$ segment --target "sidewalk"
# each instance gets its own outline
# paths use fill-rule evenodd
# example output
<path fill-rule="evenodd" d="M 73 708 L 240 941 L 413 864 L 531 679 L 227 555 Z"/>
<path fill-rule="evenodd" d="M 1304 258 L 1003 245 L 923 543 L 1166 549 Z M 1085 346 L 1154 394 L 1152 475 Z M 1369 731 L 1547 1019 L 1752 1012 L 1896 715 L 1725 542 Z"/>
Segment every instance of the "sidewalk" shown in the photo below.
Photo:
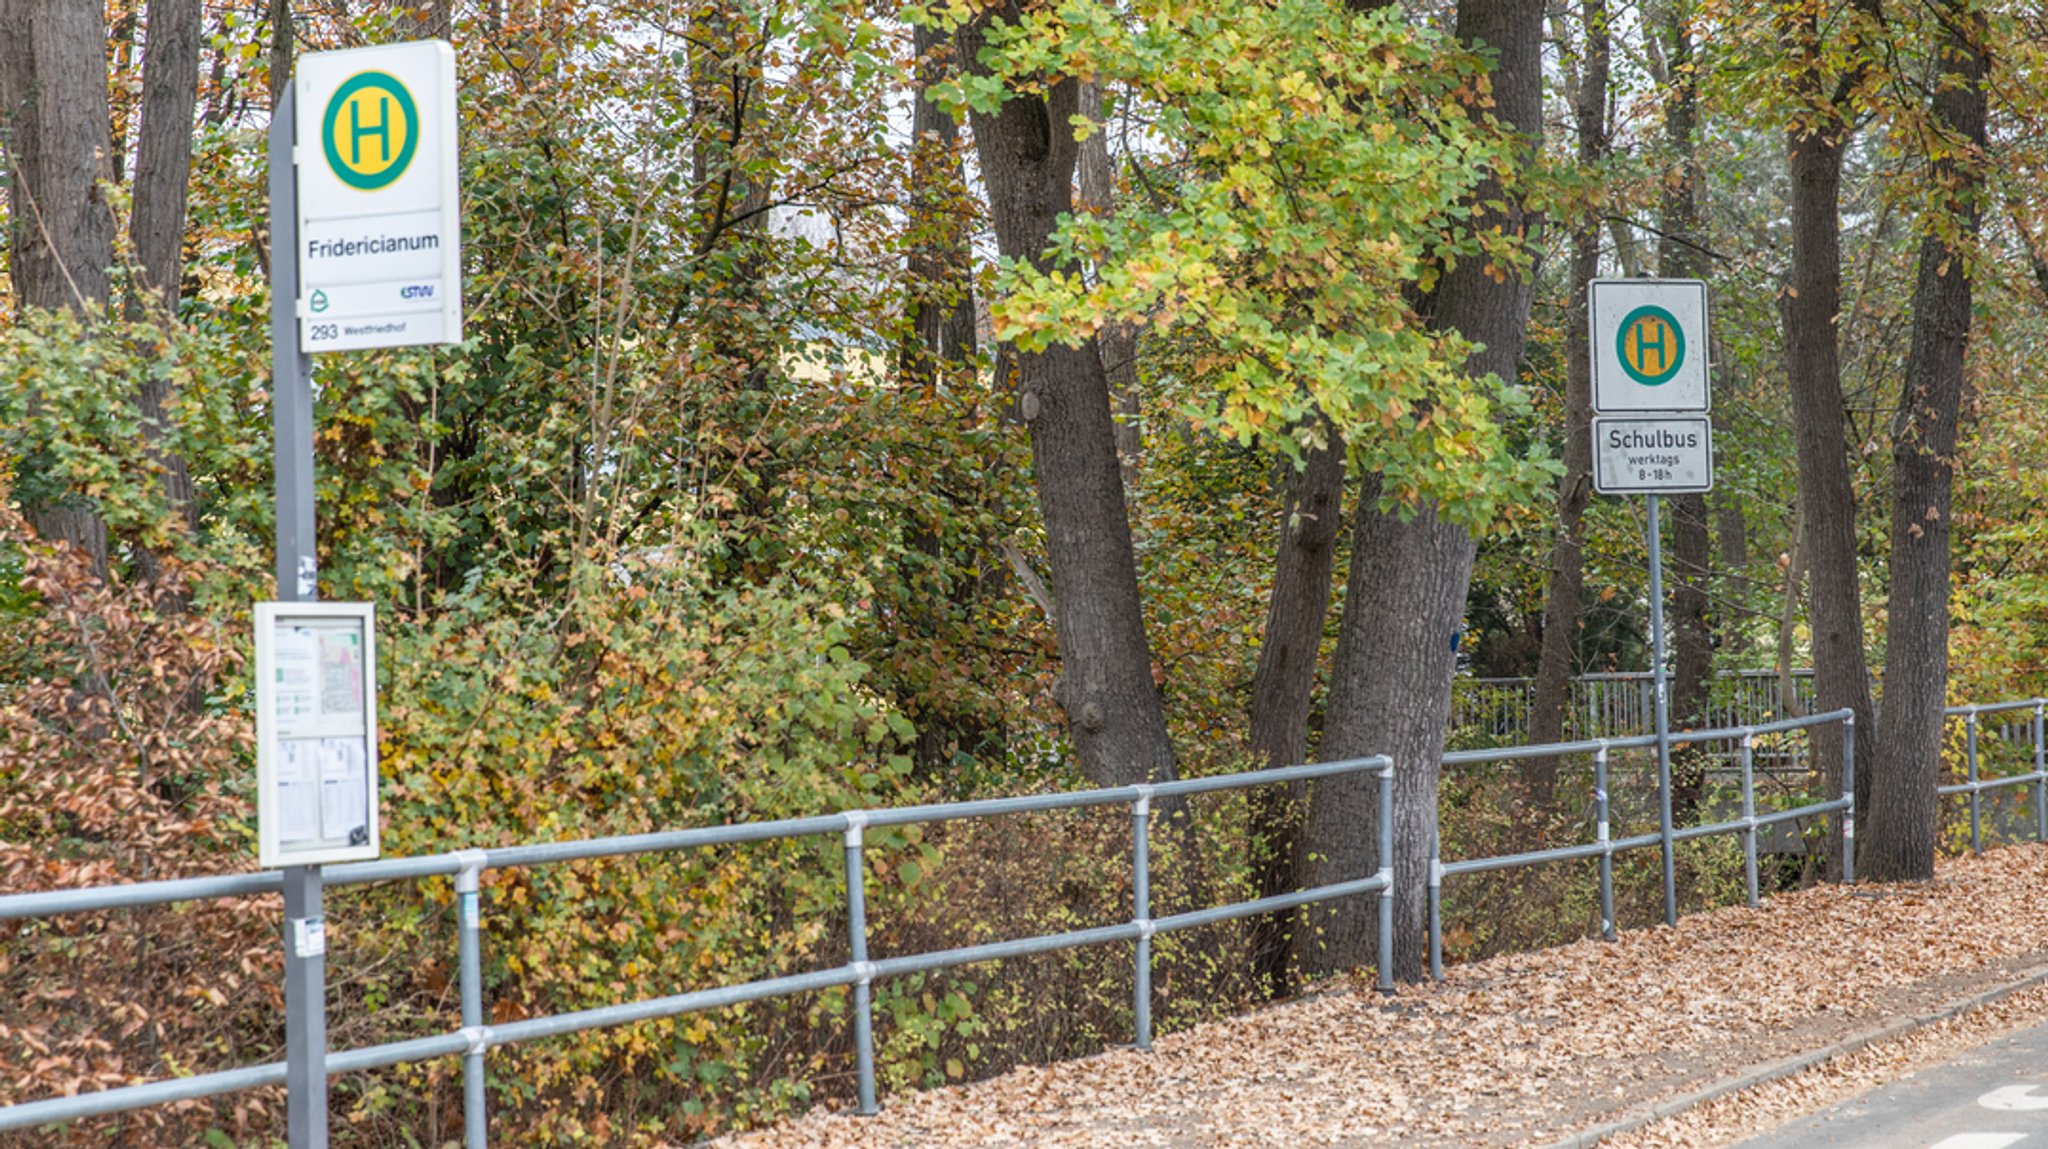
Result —
<path fill-rule="evenodd" d="M 1444 985 L 1408 988 L 1390 1000 L 1362 984 L 1334 983 L 1302 1000 L 1158 1039 L 1150 1055 L 1126 1049 L 965 1086 L 884 1098 L 882 1115 L 866 1119 L 822 1113 L 729 1140 L 736 1149 L 842 1146 L 1258 1146 L 1543 1147 L 1578 1144 L 1748 1083 L 1782 1077 L 1804 1064 L 1902 1035 L 1964 1007 L 2048 980 L 2048 848 L 2027 844 L 1941 864 L 1933 883 L 1896 887 L 1820 887 L 1682 920 L 1677 927 L 1632 931 L 1613 944 L 1587 942 L 1450 969 Z M 2011 1004 L 2048 1004 L 2048 995 L 2029 993 Z"/>

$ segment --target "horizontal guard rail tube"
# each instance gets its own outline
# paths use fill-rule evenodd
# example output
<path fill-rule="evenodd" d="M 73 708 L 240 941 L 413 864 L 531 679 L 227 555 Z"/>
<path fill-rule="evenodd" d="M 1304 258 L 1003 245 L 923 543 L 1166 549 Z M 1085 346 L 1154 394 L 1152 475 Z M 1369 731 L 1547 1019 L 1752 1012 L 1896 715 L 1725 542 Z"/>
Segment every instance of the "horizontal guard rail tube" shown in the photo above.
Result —
<path fill-rule="evenodd" d="M 1208 909 L 1187 912 L 1153 919 L 1155 931 L 1164 932 L 1201 926 L 1309 904 L 1313 902 L 1381 890 L 1386 884 L 1382 878 L 1376 876 L 1317 887 L 1306 890 Z"/>
<path fill-rule="evenodd" d="M 282 878 L 277 871 L 167 880 L 81 889 L 44 891 L 0 896 L 0 921 L 62 914 L 154 906 L 178 902 L 281 892 Z"/>
<path fill-rule="evenodd" d="M 1044 937 L 1020 939 L 871 962 L 873 977 L 880 978 L 950 968 L 980 962 L 1027 956 L 1039 953 L 1138 939 L 1143 931 L 1137 923 L 1125 923 L 1120 925 L 1100 927 Z"/>
<path fill-rule="evenodd" d="M 1757 736 L 1813 727 L 1844 720 L 1854 716 L 1851 708 L 1843 708 L 1832 711 L 1753 725 L 1670 733 L 1670 741 L 1674 744 L 1691 744 L 1703 742 L 1737 740 L 1746 735 Z"/>
<path fill-rule="evenodd" d="M 1835 799 L 1827 802 L 1814 804 L 1786 810 L 1757 815 L 1755 821 L 1760 828 L 1765 826 L 1823 814 L 1839 812 L 1848 808 L 1848 801 L 1844 799 Z"/>
<path fill-rule="evenodd" d="M 1657 832 L 1611 840 L 1604 847 L 1597 842 L 1514 855 L 1465 860 L 1442 864 L 1442 871 L 1445 876 L 1496 871 L 1553 862 L 1597 857 L 1602 854 L 1659 845 L 1662 837 Z"/>
<path fill-rule="evenodd" d="M 108 1089 L 102 1091 L 21 1103 L 0 1109 L 0 1131 L 32 1128 L 52 1123 L 121 1112 L 180 1101 L 199 1099 L 260 1087 L 284 1084 L 286 1077 L 286 1064 L 279 1062 Z"/>
<path fill-rule="evenodd" d="M 765 998 L 854 984 L 858 979 L 852 967 L 842 967 L 610 1006 L 484 1027 L 483 1036 L 488 1046 L 509 1045 L 601 1027 L 646 1021 L 745 1003 Z"/>
<path fill-rule="evenodd" d="M 1992 704 L 1959 706 L 1944 708 L 1944 717 L 1967 717 L 1973 714 L 1979 715 L 2008 712 L 2025 709 L 2031 709 L 2042 703 L 2043 699 L 2033 698 Z"/>
<path fill-rule="evenodd" d="M 1944 796 L 1987 791 L 2000 788 L 2028 784 L 2041 780 L 2045 775 L 2035 773 L 1998 778 L 1982 779 L 1975 783 L 1960 783 L 1937 787 L 1937 793 Z"/>
<path fill-rule="evenodd" d="M 1586 740 L 1530 746 L 1502 747 L 1453 751 L 1442 754 L 1441 761 L 1446 765 L 1462 765 L 1531 758 L 1597 753 L 1603 746 L 1610 750 L 1651 747 L 1655 745 L 1655 735 L 1639 735 L 1601 740 Z"/>
<path fill-rule="evenodd" d="M 1675 829 L 1673 835 L 1674 841 L 1686 841 L 1726 834 L 1741 833 L 1749 824 L 1739 819 L 1731 821 Z"/>

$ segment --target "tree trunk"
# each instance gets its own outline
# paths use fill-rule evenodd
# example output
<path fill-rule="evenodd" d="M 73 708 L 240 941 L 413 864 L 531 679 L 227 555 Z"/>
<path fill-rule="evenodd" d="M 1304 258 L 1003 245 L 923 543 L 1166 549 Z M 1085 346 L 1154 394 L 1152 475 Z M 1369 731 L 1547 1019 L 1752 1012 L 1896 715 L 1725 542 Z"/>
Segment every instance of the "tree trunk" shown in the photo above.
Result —
<path fill-rule="evenodd" d="M 1869 760 L 1872 708 L 1862 626 L 1855 524 L 1856 496 L 1851 479 L 1837 339 L 1841 276 L 1839 200 L 1843 155 L 1850 129 L 1845 110 L 1855 76 L 1842 77 L 1832 98 L 1821 93 L 1822 53 L 1843 50 L 1835 44 L 1823 48 L 1817 12 L 1804 4 L 1787 9 L 1796 92 L 1813 108 L 1790 132 L 1792 266 L 1783 308 L 1786 366 L 1791 393 L 1809 585 L 1809 621 L 1818 709 L 1852 708 L 1855 715 L 1859 756 Z M 1811 745 L 1822 766 L 1829 795 L 1840 791 L 1843 741 L 1837 725 L 1816 728 Z M 1871 771 L 1859 771 L 1856 800 L 1859 811 L 1866 807 Z M 1839 872 L 1840 835 L 1829 836 L 1830 870 Z"/>
<path fill-rule="evenodd" d="M 1910 353 L 1893 429 L 1894 483 L 1884 705 L 1862 857 L 1862 872 L 1877 881 L 1932 878 L 1938 806 L 1937 792 L 1947 688 L 1950 590 L 1950 531 L 1955 443 L 1971 323 L 1972 285 L 1967 263 L 1980 220 L 1978 199 L 1986 126 L 1984 20 L 1963 0 L 1942 5 L 1938 54 L 1943 69 L 1933 97 L 1934 118 L 1949 145 L 1930 165 L 1934 198 L 1928 213 L 1954 218 L 1956 243 L 1943 238 L 1948 229 L 1929 227 L 1919 252 Z"/>
<path fill-rule="evenodd" d="M 1557 488 L 1557 523 L 1551 551 L 1543 610 L 1542 643 L 1533 693 L 1528 740 L 1536 744 L 1563 742 L 1576 650 L 1584 576 L 1583 516 L 1592 495 L 1591 402 L 1588 284 L 1599 274 L 1601 223 L 1598 211 L 1589 207 L 1573 227 L 1566 346 L 1565 421 L 1562 460 L 1564 469 Z M 1605 0 L 1586 0 L 1580 7 L 1585 39 L 1572 96 L 1580 165 L 1590 170 L 1605 162 L 1610 150 L 1606 121 L 1611 49 Z M 1539 811 L 1548 810 L 1554 801 L 1558 761 L 1547 758 L 1530 760 L 1524 776 L 1530 802 Z"/>
<path fill-rule="evenodd" d="M 1057 692 L 1084 776 L 1101 786 L 1166 779 L 1174 774 L 1174 757 L 1147 644 L 1106 375 L 1096 342 L 1092 339 L 1075 348 L 1058 343 L 1041 352 L 1015 354 L 1020 383 L 1019 407 L 1030 431 L 1034 478 L 1047 535 L 1062 672 Z M 1052 266 L 1046 250 L 1059 216 L 1072 208 L 1071 189 L 1079 151 L 1069 120 L 1079 109 L 1080 82 L 1070 77 L 1051 80 L 1043 93 L 1014 95 L 996 113 L 973 113 L 973 130 L 1000 254 L 1044 268 Z M 976 61 L 990 18 L 1016 19 L 1020 11 L 1011 3 L 997 7 L 960 31 L 962 61 Z"/>
<path fill-rule="evenodd" d="M 1112 408 L 1115 413 L 1118 453 L 1127 494 L 1135 490 L 1139 479 L 1142 455 L 1137 367 L 1137 331 L 1132 324 L 1114 321 L 1104 324 L 1095 339 L 1109 383 Z M 1076 185 L 1082 210 L 1109 216 L 1115 211 L 1115 167 L 1109 151 L 1107 131 L 1101 127 L 1080 144 Z M 1081 106 L 1090 119 L 1102 120 L 1105 96 L 1098 79 L 1082 81 Z"/>
<path fill-rule="evenodd" d="M 1437 835 L 1437 784 L 1450 705 L 1455 653 L 1476 547 L 1468 530 L 1440 520 L 1433 506 L 1424 505 L 1410 519 L 1380 506 L 1380 484 L 1367 480 L 1356 513 L 1352 563 L 1320 757 L 1328 761 L 1386 753 L 1395 763 L 1394 859 L 1376 859 L 1377 821 L 1374 780 L 1361 774 L 1316 785 L 1311 792 L 1300 860 L 1303 886 L 1361 876 L 1383 866 L 1392 870 L 1395 898 L 1394 977 L 1419 981 L 1424 971 L 1427 877 Z M 1499 277 L 1485 260 L 1464 259 L 1440 280 L 1430 321 L 1438 330 L 1454 330 L 1481 346 L 1465 366 L 1474 375 L 1514 379 L 1526 332 L 1530 289 L 1515 276 Z M 1531 156 L 1541 144 L 1541 6 L 1521 0 L 1459 0 L 1456 34 L 1467 43 L 1483 43 L 1498 53 L 1491 82 L 1496 116 L 1529 139 Z M 1351 898 L 1313 909 L 1310 928 L 1297 936 L 1296 951 L 1305 969 L 1321 971 L 1359 966 L 1373 957 L 1376 915 L 1368 899 Z M 1471 227 L 1521 235 L 1534 225 L 1518 199 L 1491 181 L 1477 191 Z"/>
<path fill-rule="evenodd" d="M 1328 610 L 1336 544 L 1341 525 L 1345 446 L 1332 430 L 1327 445 L 1309 451 L 1300 469 L 1288 468 L 1281 528 L 1274 564 L 1274 580 L 1249 702 L 1250 747 L 1260 767 L 1281 767 L 1307 761 L 1308 726 L 1317 664 Z M 1251 791 L 1257 897 L 1277 895 L 1293 889 L 1304 788 L 1267 785 Z M 1291 988 L 1287 961 L 1294 911 L 1259 918 L 1253 927 L 1252 950 L 1256 974 L 1277 995 Z"/>
<path fill-rule="evenodd" d="M 112 178 L 104 6 L 79 0 L 0 0 L 0 99 L 4 99 L 10 175 L 10 274 L 19 308 L 70 309 L 87 316 L 106 302 L 115 223 L 99 183 Z M 104 521 L 86 499 L 74 493 L 26 507 L 27 516 L 45 540 L 66 542 L 88 553 L 100 578 L 108 576 L 108 547 Z"/>
<path fill-rule="evenodd" d="M 1661 12 L 1667 59 L 1666 145 L 1672 170 L 1666 177 L 1661 213 L 1658 261 L 1660 277 L 1705 279 L 1709 270 L 1700 223 L 1700 176 L 1695 157 L 1698 88 L 1690 32 L 1690 2 L 1671 0 Z M 1712 676 L 1712 637 L 1707 617 L 1711 570 L 1711 540 L 1705 495 L 1696 492 L 1672 496 L 1672 594 L 1673 676 L 1670 715 L 1673 730 L 1702 729 L 1706 723 Z M 1693 822 L 1703 796 L 1709 748 L 1698 744 L 1675 748 L 1672 763 L 1673 818 Z"/>
<path fill-rule="evenodd" d="M 203 12 L 199 0 L 149 0 L 144 63 L 144 77 L 130 233 L 140 265 L 141 291 L 154 294 L 173 319 L 179 298 Z M 165 421 L 166 384 L 151 375 L 140 381 L 136 400 L 153 456 L 161 468 L 163 492 L 191 530 L 197 527 L 193 485 L 184 459 L 157 446 Z"/>

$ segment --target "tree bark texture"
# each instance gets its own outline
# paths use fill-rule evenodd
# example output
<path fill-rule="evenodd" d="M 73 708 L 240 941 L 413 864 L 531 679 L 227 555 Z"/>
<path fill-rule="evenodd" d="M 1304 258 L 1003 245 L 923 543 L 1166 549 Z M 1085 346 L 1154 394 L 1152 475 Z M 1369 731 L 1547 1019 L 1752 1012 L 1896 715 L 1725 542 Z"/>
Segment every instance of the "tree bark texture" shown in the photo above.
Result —
<path fill-rule="evenodd" d="M 1786 368 L 1791 394 L 1808 578 L 1809 624 L 1818 709 L 1850 708 L 1855 712 L 1859 757 L 1869 762 L 1872 706 L 1863 636 L 1856 542 L 1856 496 L 1851 478 L 1837 339 L 1841 276 L 1839 200 L 1844 148 L 1851 130 L 1845 109 L 1856 78 L 1843 76 L 1832 96 L 1822 92 L 1820 26 L 1812 5 L 1796 5 L 1786 15 L 1795 89 L 1806 106 L 1787 137 L 1790 155 L 1792 264 L 1783 308 Z M 1831 724 L 1815 730 L 1812 744 L 1831 795 L 1841 788 L 1841 728 Z M 1858 771 L 1856 800 L 1859 811 L 1866 807 L 1871 771 Z M 1839 871 L 1840 834 L 1830 835 L 1830 870 Z"/>
<path fill-rule="evenodd" d="M 1584 582 L 1584 514 L 1591 498 L 1591 385 L 1588 284 L 1599 275 L 1601 223 L 1597 212 L 1589 208 L 1573 226 L 1566 344 L 1565 423 L 1561 455 L 1564 469 L 1557 487 L 1557 522 L 1550 555 L 1543 610 L 1542 642 L 1533 692 L 1528 740 L 1536 744 L 1564 741 Z M 1573 96 L 1579 163 L 1589 170 L 1604 162 L 1610 149 L 1606 120 L 1611 50 L 1605 0 L 1588 0 L 1580 5 L 1584 39 Z M 1531 805 L 1545 811 L 1553 804 L 1559 761 L 1546 757 L 1528 762 L 1525 779 Z"/>
<path fill-rule="evenodd" d="M 1918 260 L 1910 351 L 1893 430 L 1894 485 L 1884 702 L 1860 871 L 1875 880 L 1924 880 L 1932 877 L 1938 806 L 1938 777 L 1947 703 L 1951 520 L 1955 446 L 1971 321 L 1972 283 L 1966 260 L 1979 227 L 1988 63 L 1982 43 L 1983 19 L 1963 0 L 1941 5 L 1940 76 L 1932 101 L 1935 121 L 1950 146 L 1930 166 L 1935 195 L 1929 213 L 1954 217 L 1958 242 L 1952 244 L 1931 228 L 1922 240 Z"/>
<path fill-rule="evenodd" d="M 1095 340 L 1108 379 L 1120 462 L 1127 494 L 1137 488 L 1143 453 L 1137 371 L 1137 332 L 1132 324 L 1112 321 L 1103 325 Z M 1107 130 L 1100 128 L 1080 143 L 1076 187 L 1082 209 L 1102 215 L 1115 213 L 1115 165 L 1109 150 Z M 1081 105 L 1085 114 L 1098 121 L 1103 120 L 1105 95 L 1098 80 L 1082 80 Z"/>
<path fill-rule="evenodd" d="M 1019 408 L 1029 428 L 1037 489 L 1054 583 L 1055 623 L 1062 665 L 1058 694 L 1083 774 L 1098 785 L 1112 786 L 1172 777 L 1174 757 L 1146 637 L 1106 374 L 1093 339 L 1076 348 L 1057 343 L 1044 351 L 1015 355 L 1020 381 Z M 1080 108 L 1079 80 L 1061 77 L 1042 94 L 1014 96 L 993 114 L 975 112 L 972 125 L 999 250 L 1005 256 L 1049 268 L 1048 244 L 1059 216 L 1073 208 L 1071 191 L 1079 150 L 1069 120 Z M 990 14 L 960 31 L 962 62 L 976 60 Z M 1014 20 L 1019 10 L 1009 3 L 990 15 Z"/>
<path fill-rule="evenodd" d="M 1318 784 L 1311 790 L 1299 870 L 1304 886 L 1361 876 L 1385 864 L 1393 873 L 1395 897 L 1394 977 L 1413 982 L 1424 975 L 1427 876 L 1437 837 L 1437 790 L 1455 666 L 1454 642 L 1460 630 L 1476 547 L 1471 534 L 1425 505 L 1409 516 L 1380 507 L 1380 485 L 1365 482 L 1354 520 L 1353 556 L 1320 756 L 1327 761 L 1385 753 L 1395 760 L 1394 859 L 1376 859 L 1377 812 L 1373 779 L 1362 774 Z M 1495 278 L 1482 259 L 1467 259 L 1446 270 L 1429 320 L 1438 330 L 1455 330 L 1481 346 L 1466 364 L 1472 375 L 1514 379 L 1526 332 L 1531 287 L 1515 276 Z M 1467 43 L 1482 43 L 1498 53 L 1491 76 L 1495 116 L 1530 141 L 1531 155 L 1541 142 L 1541 6 L 1522 0 L 1460 0 L 1456 34 Z M 1374 954 L 1376 913 L 1369 900 L 1353 898 L 1315 908 L 1296 942 L 1296 956 L 1308 971 L 1334 970 L 1365 964 Z M 1478 191 L 1472 227 L 1521 234 L 1534 225 L 1516 197 L 1490 181 Z"/>
<path fill-rule="evenodd" d="M 1301 468 L 1287 468 L 1283 515 L 1274 566 L 1274 579 L 1249 701 L 1250 747 L 1260 767 L 1282 767 L 1307 761 L 1308 728 L 1315 678 L 1328 610 L 1336 546 L 1342 523 L 1345 446 L 1332 430 L 1325 447 L 1309 450 Z M 1292 890 L 1304 788 L 1268 786 L 1252 790 L 1257 897 L 1273 896 Z M 1256 973 L 1277 993 L 1288 988 L 1287 956 L 1294 911 L 1258 918 L 1253 927 L 1252 950 Z"/>
<path fill-rule="evenodd" d="M 112 178 L 104 6 L 79 0 L 0 0 L 0 100 L 4 100 L 7 157 L 10 169 L 10 273 L 18 307 L 70 310 L 88 314 L 107 300 L 115 224 L 99 184 Z M 90 504 L 75 494 L 24 508 L 32 524 L 45 540 L 67 542 L 88 554 L 101 579 L 109 574 L 106 524 Z"/>
<path fill-rule="evenodd" d="M 180 287 L 203 13 L 199 0 L 149 0 L 144 55 L 143 94 L 129 234 L 140 262 L 141 291 L 155 294 L 169 315 L 175 318 Z M 168 502 L 181 513 L 189 530 L 198 527 L 193 486 L 185 459 L 158 447 L 165 418 L 166 384 L 152 375 L 139 380 L 137 404 Z"/>

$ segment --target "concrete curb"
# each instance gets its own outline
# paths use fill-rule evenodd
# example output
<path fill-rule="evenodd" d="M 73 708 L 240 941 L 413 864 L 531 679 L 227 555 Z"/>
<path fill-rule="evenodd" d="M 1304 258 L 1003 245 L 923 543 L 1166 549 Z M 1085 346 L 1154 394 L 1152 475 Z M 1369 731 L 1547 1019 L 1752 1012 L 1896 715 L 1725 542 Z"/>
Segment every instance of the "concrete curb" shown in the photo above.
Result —
<path fill-rule="evenodd" d="M 1591 1149 L 1606 1138 L 1630 1132 L 1703 1104 L 1768 1083 L 1788 1078 L 1821 1064 L 1883 1042 L 1890 1041 L 2048 983 L 2048 967 L 2038 967 L 2022 977 L 1946 1005 L 1937 1010 L 1895 1021 L 1820 1049 L 1748 1068 L 1697 1090 L 1626 1112 L 1623 1116 L 1554 1141 L 1522 1147 L 1526 1149 Z"/>

